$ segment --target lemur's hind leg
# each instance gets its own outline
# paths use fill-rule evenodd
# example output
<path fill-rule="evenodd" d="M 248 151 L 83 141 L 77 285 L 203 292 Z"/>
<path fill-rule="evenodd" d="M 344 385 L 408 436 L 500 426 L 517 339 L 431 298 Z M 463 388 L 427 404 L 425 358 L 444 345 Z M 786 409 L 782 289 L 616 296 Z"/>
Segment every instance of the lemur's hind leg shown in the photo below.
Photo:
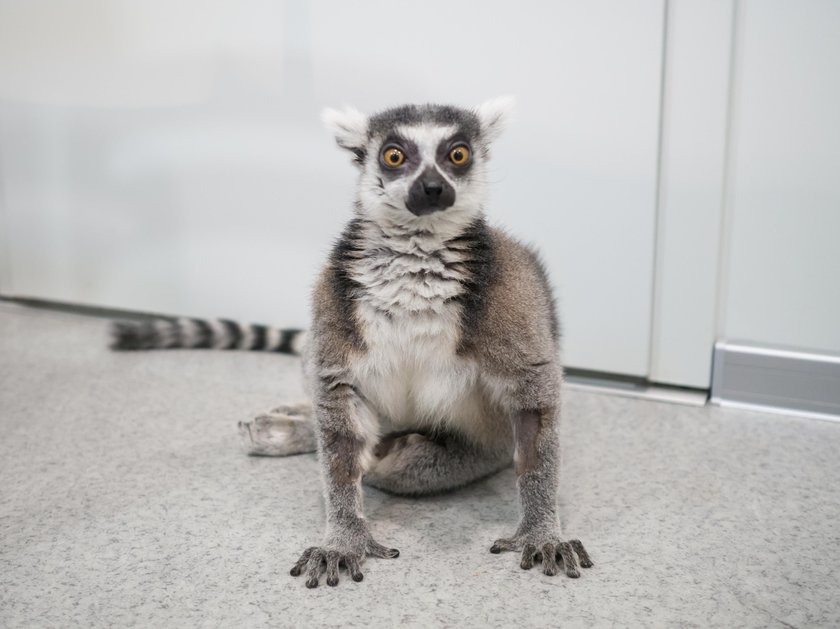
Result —
<path fill-rule="evenodd" d="M 488 451 L 466 443 L 460 438 L 453 436 L 428 436 L 414 432 L 406 433 L 393 433 L 382 438 L 374 451 L 375 458 L 364 478 L 365 484 L 393 493 L 407 495 L 418 495 L 451 490 L 488 475 L 507 467 L 512 462 L 512 452 L 503 450 Z"/>
<path fill-rule="evenodd" d="M 280 406 L 267 413 L 260 415 L 250 422 L 239 422 L 238 428 L 242 446 L 249 455 L 280 456 L 312 452 L 316 451 L 316 441 L 312 419 L 312 406 L 307 402 Z"/>

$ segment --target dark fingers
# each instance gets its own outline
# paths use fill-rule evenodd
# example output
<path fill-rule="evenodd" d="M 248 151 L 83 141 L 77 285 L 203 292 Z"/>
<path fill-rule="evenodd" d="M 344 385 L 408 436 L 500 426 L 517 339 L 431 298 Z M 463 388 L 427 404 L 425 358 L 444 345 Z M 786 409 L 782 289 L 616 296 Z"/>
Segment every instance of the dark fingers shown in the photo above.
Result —
<path fill-rule="evenodd" d="M 323 570 L 324 556 L 324 552 L 316 547 L 311 554 L 307 566 L 307 579 L 305 584 L 307 588 L 314 588 L 318 586 L 319 578 L 320 575 Z"/>
<path fill-rule="evenodd" d="M 577 553 L 579 560 L 580 566 L 584 568 L 589 568 L 594 565 L 591 559 L 580 540 L 576 539 L 572 539 L 569 543 L 574 551 Z"/>
<path fill-rule="evenodd" d="M 555 546 L 551 543 L 547 543 L 542 546 L 543 573 L 549 576 L 553 576 L 557 574 L 558 570 L 555 554 Z"/>
<path fill-rule="evenodd" d="M 566 575 L 571 578 L 578 578 L 580 575 L 571 545 L 567 542 L 562 542 L 557 545 L 557 554 L 562 560 L 565 570 Z"/>
<path fill-rule="evenodd" d="M 367 553 L 373 557 L 384 558 L 395 558 L 399 556 L 400 552 L 397 548 L 388 548 L 372 540 L 368 544 L 367 549 Z"/>
<path fill-rule="evenodd" d="M 360 563 L 359 558 L 349 555 L 345 558 L 345 562 L 348 571 L 353 581 L 358 582 L 362 581 L 364 577 L 360 569 Z"/>
<path fill-rule="evenodd" d="M 520 566 L 524 570 L 529 570 L 533 566 L 534 562 L 534 557 L 536 553 L 536 547 L 531 544 L 526 544 L 523 549 L 522 553 Z"/>
<path fill-rule="evenodd" d="M 490 549 L 490 553 L 497 554 L 503 551 L 507 551 L 516 550 L 516 544 L 514 540 L 503 538 L 495 540 L 493 544 Z"/>
<path fill-rule="evenodd" d="M 336 586 L 338 583 L 338 572 L 340 556 L 337 551 L 328 551 L 326 555 L 326 583 L 330 586 Z"/>
<path fill-rule="evenodd" d="M 295 577 L 300 575 L 304 566 L 307 564 L 312 552 L 317 548 L 313 546 L 306 549 L 290 571 L 290 574 Z"/>

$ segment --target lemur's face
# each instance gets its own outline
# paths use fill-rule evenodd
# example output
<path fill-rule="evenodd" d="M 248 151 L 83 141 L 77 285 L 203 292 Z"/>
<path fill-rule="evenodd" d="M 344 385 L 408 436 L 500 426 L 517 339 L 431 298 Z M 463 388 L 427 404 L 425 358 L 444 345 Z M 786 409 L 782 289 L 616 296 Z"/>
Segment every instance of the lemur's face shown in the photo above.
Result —
<path fill-rule="evenodd" d="M 426 124 L 417 126 L 400 126 L 393 129 L 380 140 L 374 141 L 372 148 L 378 146 L 371 164 L 365 164 L 371 169 L 375 184 L 389 203 L 403 207 L 416 216 L 420 216 L 446 210 L 451 207 L 467 193 L 474 180 L 470 175 L 476 162 L 470 136 L 454 126 L 436 126 Z"/>
<path fill-rule="evenodd" d="M 489 102 L 475 111 L 443 106 L 408 106 L 387 110 L 368 118 L 354 110 L 326 110 L 323 117 L 335 133 L 338 144 L 352 152 L 362 170 L 359 183 L 359 210 L 374 218 L 382 218 L 400 224 L 418 223 L 429 224 L 463 218 L 469 219 L 481 211 L 485 187 L 486 169 L 490 145 L 501 130 L 502 120 L 510 105 L 510 100 Z"/>

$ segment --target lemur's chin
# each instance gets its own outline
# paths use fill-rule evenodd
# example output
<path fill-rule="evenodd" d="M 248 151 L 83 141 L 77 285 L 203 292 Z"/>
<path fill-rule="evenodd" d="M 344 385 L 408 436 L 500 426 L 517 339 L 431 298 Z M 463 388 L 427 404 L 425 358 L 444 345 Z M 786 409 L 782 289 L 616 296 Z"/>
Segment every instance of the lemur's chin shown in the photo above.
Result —
<path fill-rule="evenodd" d="M 416 206 L 408 201 L 405 205 L 409 212 L 410 212 L 416 216 L 425 216 L 444 211 L 452 205 L 451 203 L 447 205 L 436 204 L 434 205 L 424 205 Z"/>

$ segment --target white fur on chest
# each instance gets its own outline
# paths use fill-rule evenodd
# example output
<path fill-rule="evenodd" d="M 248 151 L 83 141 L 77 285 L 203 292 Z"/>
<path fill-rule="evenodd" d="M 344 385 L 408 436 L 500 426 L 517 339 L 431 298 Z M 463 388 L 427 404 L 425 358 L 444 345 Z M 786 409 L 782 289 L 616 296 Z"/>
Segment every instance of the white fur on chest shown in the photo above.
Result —
<path fill-rule="evenodd" d="M 456 299 L 464 290 L 462 270 L 459 265 L 461 253 L 445 249 L 433 236 L 378 240 L 375 233 L 369 243 L 370 253 L 354 264 L 352 275 L 364 288 L 357 301 L 357 314 L 367 349 L 365 358 L 355 363 L 353 370 L 358 385 L 384 421 L 396 429 L 456 425 L 468 431 L 481 413 L 482 403 L 477 365 L 474 360 L 457 355 L 460 332 L 461 305 Z"/>
<path fill-rule="evenodd" d="M 478 386 L 478 368 L 474 361 L 460 357 L 456 354 L 457 334 L 453 334 L 451 317 L 436 315 L 386 318 L 363 305 L 360 313 L 365 325 L 365 338 L 368 350 L 366 358 L 356 365 L 355 376 L 364 394 L 383 418 L 395 428 L 426 427 L 467 423 L 472 420 L 481 407 Z"/>

